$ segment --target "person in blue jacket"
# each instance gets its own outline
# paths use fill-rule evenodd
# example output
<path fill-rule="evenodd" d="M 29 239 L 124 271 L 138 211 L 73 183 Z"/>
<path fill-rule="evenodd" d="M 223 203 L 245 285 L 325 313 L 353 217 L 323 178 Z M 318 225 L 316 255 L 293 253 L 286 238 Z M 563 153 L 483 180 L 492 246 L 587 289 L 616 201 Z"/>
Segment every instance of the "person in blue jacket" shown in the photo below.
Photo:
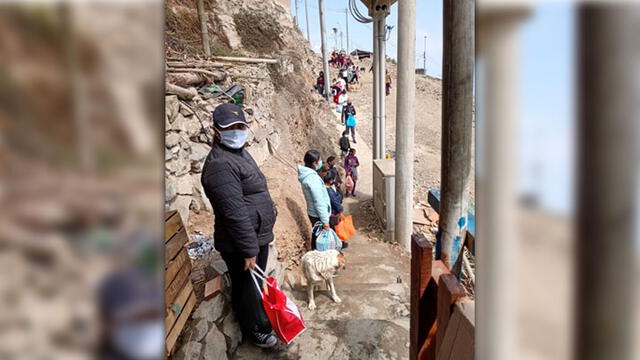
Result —
<path fill-rule="evenodd" d="M 330 229 L 331 204 L 328 192 L 325 187 L 324 182 L 317 171 L 321 170 L 323 165 L 319 151 L 314 150 L 310 150 L 305 153 L 304 160 L 304 165 L 298 165 L 298 179 L 301 185 L 307 206 L 307 214 L 313 227 L 317 222 L 321 222 L 324 229 Z M 315 251 L 315 236 L 312 236 L 311 248 Z"/>

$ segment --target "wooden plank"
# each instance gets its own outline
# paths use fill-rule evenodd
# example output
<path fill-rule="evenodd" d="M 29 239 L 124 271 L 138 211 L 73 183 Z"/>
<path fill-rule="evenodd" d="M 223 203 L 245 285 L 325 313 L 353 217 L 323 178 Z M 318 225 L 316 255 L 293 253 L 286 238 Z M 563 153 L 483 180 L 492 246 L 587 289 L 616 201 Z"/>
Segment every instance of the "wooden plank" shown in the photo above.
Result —
<path fill-rule="evenodd" d="M 186 282 L 189 281 L 189 277 L 191 270 L 191 266 L 190 262 L 185 263 L 169 286 L 165 290 L 165 304 L 172 303 Z"/>
<path fill-rule="evenodd" d="M 450 272 L 449 268 L 440 260 L 434 260 L 432 266 L 431 275 L 436 284 L 439 284 L 439 280 L 442 274 L 449 274 Z"/>
<path fill-rule="evenodd" d="M 215 62 L 198 61 L 200 62 L 192 61 L 184 61 L 186 62 L 178 61 L 170 61 L 166 63 L 167 67 L 176 68 L 186 68 L 190 67 L 207 68 L 224 68 L 224 64 Z"/>
<path fill-rule="evenodd" d="M 170 210 L 165 212 L 165 221 L 169 220 L 169 219 L 177 213 L 178 213 L 177 210 Z"/>
<path fill-rule="evenodd" d="M 165 289 L 170 285 L 178 273 L 185 263 L 190 263 L 190 259 L 187 251 L 184 247 L 182 249 L 176 257 L 176 258 L 170 261 L 166 268 L 165 275 Z"/>
<path fill-rule="evenodd" d="M 424 211 L 425 215 L 431 222 L 436 223 L 439 221 L 439 216 L 437 212 L 434 209 L 430 208 L 425 208 Z"/>
<path fill-rule="evenodd" d="M 165 336 L 168 336 L 175 323 L 179 316 L 184 310 L 187 302 L 189 298 L 194 291 L 192 284 L 189 280 L 183 287 L 178 295 L 175 300 L 171 303 L 165 304 Z"/>
<path fill-rule="evenodd" d="M 439 353 L 451 315 L 453 309 L 452 308 L 456 301 L 466 295 L 465 291 L 455 275 L 450 273 L 441 275 L 438 283 L 437 306 L 437 320 L 439 325 L 436 337 L 436 354 Z"/>
<path fill-rule="evenodd" d="M 232 57 L 216 56 L 212 56 L 211 59 L 214 60 L 230 62 L 251 63 L 258 63 L 277 64 L 279 60 L 275 59 L 260 58 L 238 57 Z"/>
<path fill-rule="evenodd" d="M 437 319 L 438 309 L 438 285 L 440 277 L 444 274 L 450 274 L 449 269 L 445 266 L 443 262 L 439 260 L 432 261 L 431 276 L 423 295 L 421 301 L 423 305 L 423 309 L 421 309 L 421 319 L 420 317 L 421 326 L 426 327 L 426 329 L 430 329 L 426 338 L 420 349 L 422 353 L 422 357 L 419 356 L 420 359 L 425 359 L 434 360 L 436 355 L 436 340 L 438 323 Z"/>
<path fill-rule="evenodd" d="M 196 298 L 195 293 L 191 293 L 185 305 L 183 310 L 174 325 L 172 329 L 167 337 L 165 342 L 166 346 L 167 356 L 172 355 L 176 343 L 178 338 L 182 331 L 194 307 L 196 302 Z"/>
<path fill-rule="evenodd" d="M 445 334 L 440 350 L 437 355 L 437 360 L 448 360 L 452 359 L 461 360 L 474 360 L 474 355 L 475 335 L 474 333 L 475 329 L 473 315 L 473 305 L 471 311 L 470 315 L 462 303 L 457 303 L 455 307 Z"/>
<path fill-rule="evenodd" d="M 170 240 L 173 235 L 179 231 L 183 226 L 182 220 L 179 214 L 177 214 L 170 217 L 170 218 L 165 221 L 165 237 L 164 239 L 165 243 Z"/>
<path fill-rule="evenodd" d="M 428 299 L 424 299 L 425 291 L 431 278 L 432 263 L 433 255 L 433 245 L 421 234 L 413 234 L 411 241 L 411 272 L 410 325 L 410 359 L 415 360 L 421 345 L 427 336 L 428 330 L 432 324 L 426 322 L 424 318 L 428 310 Z M 431 304 L 435 305 L 435 301 Z"/>
<path fill-rule="evenodd" d="M 428 335 L 420 350 L 418 354 L 418 360 L 436 360 L 436 337 L 438 326 L 437 320 L 433 324 L 428 333 Z"/>
<path fill-rule="evenodd" d="M 222 285 L 222 276 L 218 276 L 213 279 L 209 281 L 205 284 L 204 296 L 204 300 L 209 300 L 221 293 Z"/>
<path fill-rule="evenodd" d="M 171 260 L 177 256 L 181 249 L 183 249 L 188 239 L 186 230 L 183 226 L 180 231 L 173 235 L 165 245 L 165 266 L 167 266 Z"/>
<path fill-rule="evenodd" d="M 429 225 L 432 223 L 431 222 L 427 217 L 424 211 L 424 209 L 420 208 L 415 208 L 413 209 L 412 218 L 412 222 L 415 224 L 425 225 Z"/>

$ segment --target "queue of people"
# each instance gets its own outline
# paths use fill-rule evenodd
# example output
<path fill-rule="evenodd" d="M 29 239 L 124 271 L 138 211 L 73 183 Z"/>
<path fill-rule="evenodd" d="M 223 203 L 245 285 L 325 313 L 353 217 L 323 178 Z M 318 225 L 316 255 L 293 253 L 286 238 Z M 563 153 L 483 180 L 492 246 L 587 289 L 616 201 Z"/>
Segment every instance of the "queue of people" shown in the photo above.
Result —
<path fill-rule="evenodd" d="M 220 104 L 212 113 L 214 137 L 211 150 L 203 165 L 201 181 L 205 193 L 211 204 L 214 214 L 214 244 L 227 266 L 231 282 L 231 302 L 244 338 L 263 348 L 272 347 L 277 344 L 277 339 L 267 317 L 250 271 L 256 267 L 266 270 L 270 244 L 274 239 L 273 229 L 276 221 L 277 210 L 270 194 L 265 176 L 245 147 L 249 132 L 243 109 L 235 104 Z M 355 144 L 356 108 L 347 96 L 347 82 L 353 80 L 347 75 L 347 79 L 340 75 L 333 83 L 332 91 L 339 95 L 335 100 L 340 107 L 341 121 L 345 128 L 339 143 L 343 162 L 338 166 L 336 156 L 329 156 L 324 163 L 318 150 L 310 150 L 305 153 L 302 164 L 297 167 L 298 177 L 306 203 L 307 216 L 313 226 L 319 222 L 324 229 L 335 229 L 345 211 L 343 200 L 350 196 L 355 197 L 360 163 L 350 141 Z M 320 72 L 316 85 L 321 95 L 324 88 L 324 74 Z M 312 233 L 311 250 L 316 249 L 316 238 Z M 348 248 L 348 243 L 343 241 L 342 248 Z M 257 285 L 261 286 L 259 278 Z"/>
<path fill-rule="evenodd" d="M 328 62 L 330 66 L 337 67 L 342 68 L 340 67 L 346 66 L 353 65 L 353 61 L 350 56 L 346 56 L 348 55 L 343 51 L 337 52 L 339 51 L 333 51 L 330 56 Z"/>
<path fill-rule="evenodd" d="M 321 223 L 324 229 L 334 229 L 338 223 L 344 212 L 343 201 L 345 192 L 338 168 L 335 164 L 335 156 L 328 157 L 326 163 L 323 163 L 320 153 L 316 150 L 309 150 L 304 154 L 303 165 L 298 165 L 298 177 L 306 203 L 307 215 L 312 226 L 317 223 Z M 351 170 L 347 172 L 347 177 L 352 176 L 359 163 L 354 163 L 350 162 Z M 311 247 L 312 250 L 316 249 L 316 236 L 312 232 Z M 342 246 L 343 249 L 348 247 L 348 243 L 343 241 Z M 354 190 L 349 188 L 347 191 L 352 195 Z M 352 149 L 354 155 L 355 157 L 355 149 Z"/>

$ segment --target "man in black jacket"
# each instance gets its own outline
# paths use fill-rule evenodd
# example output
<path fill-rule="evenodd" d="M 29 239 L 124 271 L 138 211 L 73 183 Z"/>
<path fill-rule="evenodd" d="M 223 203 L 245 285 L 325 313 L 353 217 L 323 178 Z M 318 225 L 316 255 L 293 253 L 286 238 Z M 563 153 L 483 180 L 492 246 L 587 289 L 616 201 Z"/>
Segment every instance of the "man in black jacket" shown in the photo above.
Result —
<path fill-rule="evenodd" d="M 342 124 L 345 125 L 348 115 L 353 114 L 355 117 L 356 113 L 355 107 L 352 104 L 352 100 L 348 98 L 347 103 L 347 104 L 343 107 L 341 117 Z"/>
<path fill-rule="evenodd" d="M 204 190 L 212 205 L 215 217 L 214 232 L 214 244 L 227 265 L 232 283 L 232 304 L 245 337 L 251 340 L 259 347 L 272 347 L 278 341 L 273 334 L 249 270 L 257 266 L 264 270 L 267 264 L 269 243 L 274 240 L 273 229 L 276 218 L 276 210 L 269 193 L 266 179 L 251 156 L 244 148 L 248 133 L 247 123 L 242 109 L 234 104 L 222 104 L 217 107 L 213 113 L 215 136 L 214 144 L 204 164 L 201 179 Z"/>

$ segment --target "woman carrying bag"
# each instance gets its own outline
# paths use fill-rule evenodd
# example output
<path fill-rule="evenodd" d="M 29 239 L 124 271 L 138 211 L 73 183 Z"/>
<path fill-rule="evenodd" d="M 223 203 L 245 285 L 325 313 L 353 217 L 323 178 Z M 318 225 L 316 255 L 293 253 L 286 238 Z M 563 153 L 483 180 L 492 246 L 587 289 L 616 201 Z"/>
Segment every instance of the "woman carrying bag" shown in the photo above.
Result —
<path fill-rule="evenodd" d="M 315 150 L 308 150 L 304 157 L 304 165 L 298 165 L 298 179 L 301 185 L 307 206 L 307 215 L 313 227 L 319 221 L 324 229 L 330 229 L 331 205 L 330 199 L 325 187 L 323 179 L 319 176 L 318 171 L 322 169 L 323 163 L 319 152 Z M 312 232 L 311 249 L 316 250 L 315 242 L 316 237 Z"/>

